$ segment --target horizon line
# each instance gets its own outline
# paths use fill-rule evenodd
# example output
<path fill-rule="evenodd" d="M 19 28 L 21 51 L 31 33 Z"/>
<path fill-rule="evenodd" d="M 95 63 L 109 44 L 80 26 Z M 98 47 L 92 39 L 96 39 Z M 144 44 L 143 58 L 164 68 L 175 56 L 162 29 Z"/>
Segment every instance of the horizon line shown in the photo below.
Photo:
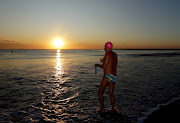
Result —
<path fill-rule="evenodd" d="M 0 49 L 1 50 L 104 50 L 104 48 L 102 49 Z M 161 48 L 157 49 L 159 48 L 147 48 L 145 49 L 141 48 L 133 49 L 135 48 L 129 49 L 125 49 L 115 48 L 111 50 L 180 50 L 180 49 L 172 49 L 168 48 L 170 49 L 166 48 L 160 49 Z"/>

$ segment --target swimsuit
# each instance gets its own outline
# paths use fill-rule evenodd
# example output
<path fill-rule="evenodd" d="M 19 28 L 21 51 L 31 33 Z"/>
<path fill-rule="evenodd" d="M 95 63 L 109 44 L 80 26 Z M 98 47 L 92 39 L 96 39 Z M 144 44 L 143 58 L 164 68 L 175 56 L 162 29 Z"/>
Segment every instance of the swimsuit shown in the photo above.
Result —
<path fill-rule="evenodd" d="M 116 80 L 116 76 L 115 76 L 111 74 L 107 74 L 102 77 L 105 77 L 107 79 L 108 79 L 109 82 L 115 82 Z"/>

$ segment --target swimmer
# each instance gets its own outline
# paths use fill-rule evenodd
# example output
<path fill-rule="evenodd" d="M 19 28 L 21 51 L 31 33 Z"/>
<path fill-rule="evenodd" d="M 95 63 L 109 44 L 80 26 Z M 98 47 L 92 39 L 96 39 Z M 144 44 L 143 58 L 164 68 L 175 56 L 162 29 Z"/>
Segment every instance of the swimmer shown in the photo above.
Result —
<path fill-rule="evenodd" d="M 108 85 L 109 87 L 109 94 L 112 108 L 111 109 L 112 112 L 116 111 L 116 108 L 114 106 L 114 88 L 116 80 L 117 72 L 116 74 L 117 60 L 117 55 L 116 53 L 112 51 L 113 45 L 111 42 L 107 42 L 104 47 L 105 53 L 104 58 L 99 60 L 103 63 L 101 64 L 95 64 L 95 67 L 99 67 L 103 68 L 103 72 L 104 74 L 103 76 L 100 84 L 98 94 L 99 92 L 99 98 L 101 106 L 101 111 L 100 109 L 99 113 L 103 113 L 105 112 L 104 107 L 104 99 L 103 95 L 104 91 Z"/>

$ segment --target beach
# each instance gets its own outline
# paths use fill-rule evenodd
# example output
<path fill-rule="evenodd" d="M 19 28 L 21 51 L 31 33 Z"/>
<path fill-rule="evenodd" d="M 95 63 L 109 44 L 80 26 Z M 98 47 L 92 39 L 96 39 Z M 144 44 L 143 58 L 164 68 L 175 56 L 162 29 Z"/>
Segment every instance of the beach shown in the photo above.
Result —
<path fill-rule="evenodd" d="M 100 116 L 97 112 L 100 107 L 98 96 L 98 90 L 101 79 L 103 75 L 103 71 L 99 67 L 97 75 L 95 72 L 94 63 L 100 63 L 99 59 L 104 57 L 104 50 L 23 50 L 0 50 L 0 122 L 53 122 L 51 123 L 60 122 L 103 122 L 107 123 L 112 122 L 146 122 L 166 120 L 177 121 L 177 116 L 175 112 L 179 110 L 179 100 L 173 101 L 180 98 L 180 62 L 180 50 L 114 50 L 118 55 L 117 78 L 114 94 L 115 94 L 115 106 L 121 113 L 117 115 L 112 115 L 110 111 L 111 107 L 109 98 L 108 89 L 105 89 L 104 98 L 106 117 Z"/>
<path fill-rule="evenodd" d="M 180 99 L 179 99 L 175 101 L 170 103 L 170 104 L 162 106 L 161 106 L 155 111 L 144 120 L 144 123 L 151 123 L 160 122 L 158 123 L 163 122 L 175 122 L 173 123 L 178 122 L 180 122 L 179 116 L 180 110 Z"/>

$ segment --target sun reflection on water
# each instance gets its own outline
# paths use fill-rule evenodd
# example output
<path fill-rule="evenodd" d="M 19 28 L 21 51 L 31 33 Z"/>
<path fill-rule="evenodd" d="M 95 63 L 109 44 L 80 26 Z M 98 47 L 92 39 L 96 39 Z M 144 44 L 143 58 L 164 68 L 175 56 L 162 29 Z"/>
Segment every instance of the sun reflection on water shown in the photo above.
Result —
<path fill-rule="evenodd" d="M 71 79 L 67 72 L 64 70 L 63 63 L 62 55 L 61 50 L 57 50 L 56 55 L 55 63 L 53 67 L 54 67 L 53 75 L 52 76 L 47 82 L 45 86 L 47 90 L 41 93 L 42 97 L 41 103 L 40 107 L 38 107 L 42 112 L 43 119 L 44 121 L 61 122 L 66 122 L 68 118 L 72 116 L 72 114 L 66 112 L 70 112 L 73 108 L 75 110 L 78 104 L 76 98 L 78 97 L 79 93 L 77 90 L 78 89 L 75 85 L 71 83 Z"/>
<path fill-rule="evenodd" d="M 56 69 L 57 70 L 56 73 L 56 77 L 59 78 L 63 73 L 62 65 L 61 58 L 61 54 L 60 50 L 57 50 L 56 57 L 57 58 Z"/>

